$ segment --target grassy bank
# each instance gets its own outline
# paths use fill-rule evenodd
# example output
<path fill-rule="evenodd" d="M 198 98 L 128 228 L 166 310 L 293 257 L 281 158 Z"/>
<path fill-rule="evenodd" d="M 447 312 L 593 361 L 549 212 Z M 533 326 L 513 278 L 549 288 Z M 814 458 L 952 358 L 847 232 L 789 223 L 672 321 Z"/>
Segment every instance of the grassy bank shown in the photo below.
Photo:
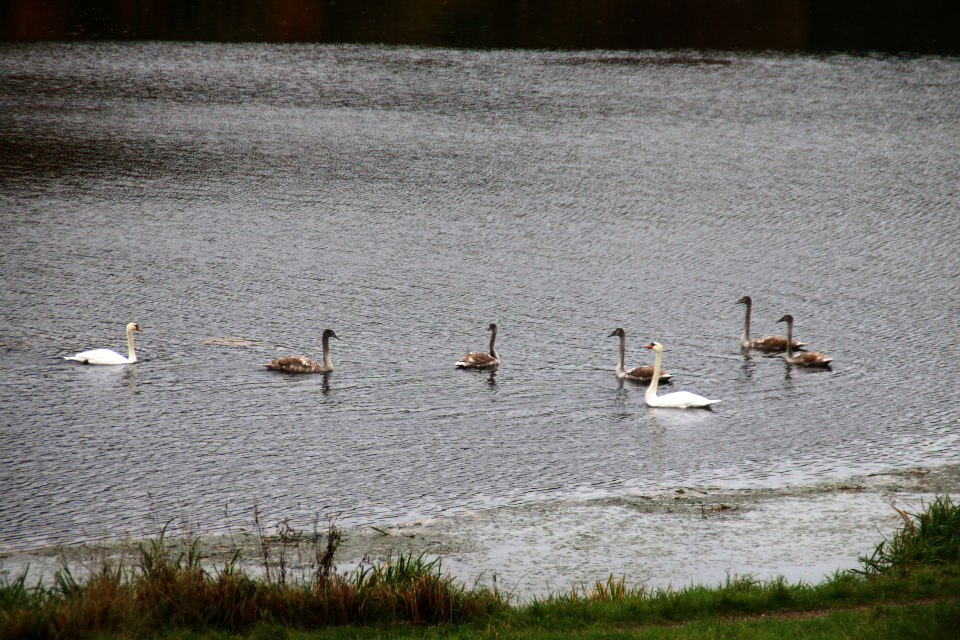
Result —
<path fill-rule="evenodd" d="M 861 638 L 958 638 L 960 632 L 960 510 L 946 496 L 927 504 L 918 514 L 900 512 L 903 526 L 861 558 L 862 569 L 837 573 L 818 585 L 788 584 L 783 578 L 762 583 L 747 576 L 734 576 L 718 587 L 690 586 L 678 589 L 650 589 L 610 577 L 607 581 L 524 603 L 512 603 L 509 596 L 481 586 L 470 588 L 442 573 L 438 560 L 400 555 L 378 565 L 366 565 L 342 575 L 332 565 L 340 534 L 332 525 L 326 532 L 286 537 L 312 549 L 311 575 L 288 577 L 283 557 L 271 553 L 268 537 L 261 533 L 262 574 L 255 577 L 238 568 L 239 553 L 215 566 L 201 557 L 199 540 L 185 550 L 175 550 L 163 536 L 139 547 L 138 558 L 128 563 L 104 561 L 93 575 L 78 581 L 65 564 L 50 584 L 29 587 L 26 572 L 0 588 L 0 638 L 173 637 L 397 637 L 545 637 L 577 635 L 585 637 L 726 638 L 838 637 Z"/>

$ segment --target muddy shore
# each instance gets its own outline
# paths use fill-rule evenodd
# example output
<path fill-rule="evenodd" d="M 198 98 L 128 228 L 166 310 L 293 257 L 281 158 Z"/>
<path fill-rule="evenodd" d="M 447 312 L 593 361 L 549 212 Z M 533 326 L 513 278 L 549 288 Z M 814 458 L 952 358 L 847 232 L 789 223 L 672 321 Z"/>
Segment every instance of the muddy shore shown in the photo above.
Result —
<path fill-rule="evenodd" d="M 867 554 L 902 523 L 894 506 L 912 513 L 937 495 L 960 493 L 960 463 L 946 466 L 855 476 L 841 481 L 766 489 L 725 490 L 709 487 L 670 487 L 656 492 L 597 499 L 540 502 L 399 524 L 345 528 L 335 559 L 341 573 L 401 553 L 441 558 L 443 570 L 472 586 L 477 581 L 523 599 L 590 585 L 596 580 L 625 576 L 628 583 L 659 587 L 720 583 L 728 576 L 749 574 L 764 580 L 783 574 L 788 580 L 816 583 L 835 571 L 858 566 L 858 555 Z M 307 580 L 313 573 L 316 557 L 313 532 L 265 526 L 270 558 L 265 565 L 256 528 L 224 535 L 202 535 L 201 554 L 214 569 L 241 550 L 241 566 L 252 574 L 262 574 L 266 565 L 275 580 L 283 572 L 288 580 Z M 61 562 L 67 562 L 78 577 L 108 561 L 136 563 L 140 541 L 125 540 L 0 552 L 0 571 L 7 580 L 30 568 L 31 583 L 42 577 L 47 584 Z M 184 548 L 196 538 L 191 531 L 170 528 L 166 541 L 176 548 Z M 322 532 L 327 523 L 317 523 Z"/>

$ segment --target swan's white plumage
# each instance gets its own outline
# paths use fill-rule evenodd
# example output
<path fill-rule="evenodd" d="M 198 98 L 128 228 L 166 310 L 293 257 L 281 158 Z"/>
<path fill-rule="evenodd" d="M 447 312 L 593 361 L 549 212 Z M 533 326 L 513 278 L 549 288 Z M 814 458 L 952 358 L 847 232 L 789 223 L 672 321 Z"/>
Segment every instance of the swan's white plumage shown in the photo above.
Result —
<path fill-rule="evenodd" d="M 333 365 L 330 353 L 329 341 L 330 337 L 339 339 L 332 329 L 325 329 L 322 336 L 323 364 L 302 356 L 288 356 L 275 359 L 268 363 L 262 364 L 269 369 L 291 373 L 325 373 L 333 371 Z"/>
<path fill-rule="evenodd" d="M 619 357 L 616 369 L 616 375 L 618 379 L 626 379 L 646 382 L 650 380 L 654 372 L 654 365 L 642 365 L 629 370 L 625 370 L 624 362 L 625 358 L 625 331 L 621 328 L 616 328 L 608 337 L 618 336 L 620 340 Z M 661 370 L 659 380 L 666 381 L 674 376 Z"/>
<path fill-rule="evenodd" d="M 136 331 L 142 331 L 136 322 L 127 323 L 126 330 L 128 345 L 128 357 L 125 357 L 118 353 L 112 350 L 103 348 L 84 351 L 64 358 L 65 360 L 81 362 L 85 364 L 104 365 L 129 364 L 137 362 L 136 352 L 135 354 L 133 332 Z"/>
<path fill-rule="evenodd" d="M 495 350 L 495 342 L 497 334 L 497 324 L 491 323 L 488 328 L 491 333 L 489 349 L 491 353 L 475 352 L 471 352 L 466 354 L 455 363 L 455 366 L 462 368 L 491 368 L 499 365 L 500 361 L 499 357 Z"/>
<path fill-rule="evenodd" d="M 714 403 L 721 402 L 718 400 L 712 400 L 691 392 L 683 391 L 678 391 L 660 396 L 655 396 L 653 402 L 647 401 L 648 405 L 654 407 L 677 408 L 699 408 L 706 407 Z"/>
<path fill-rule="evenodd" d="M 674 392 L 657 397 L 658 378 L 661 370 L 663 346 L 659 343 L 654 342 L 645 346 L 655 351 L 655 357 L 654 374 L 645 395 L 645 401 L 648 406 L 668 408 L 706 408 L 721 401 L 706 398 L 697 394 L 685 391 Z"/>

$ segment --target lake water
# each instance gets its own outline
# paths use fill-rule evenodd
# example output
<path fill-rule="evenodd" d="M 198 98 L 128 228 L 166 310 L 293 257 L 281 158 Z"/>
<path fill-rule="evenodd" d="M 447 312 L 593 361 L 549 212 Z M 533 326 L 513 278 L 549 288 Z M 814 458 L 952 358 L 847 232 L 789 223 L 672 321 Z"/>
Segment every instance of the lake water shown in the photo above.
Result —
<path fill-rule="evenodd" d="M 320 513 L 346 525 L 384 525 L 498 507 L 633 494 L 676 487 L 765 488 L 960 461 L 960 211 L 960 58 L 711 53 L 481 51 L 363 46 L 86 43 L 0 45 L 0 550 L 156 533 L 158 522 L 185 517 L 201 531 L 217 532 L 250 521 L 251 507 L 303 527 Z M 651 410 L 643 402 L 644 388 L 615 379 L 616 326 L 626 329 L 628 367 L 653 362 L 645 343 L 660 341 L 673 387 L 723 400 L 713 411 Z M 785 312 L 796 317 L 795 336 L 834 358 L 833 370 L 804 370 L 739 348 L 744 295 L 754 296 L 753 336 L 783 333 Z M 320 357 L 320 333 L 333 327 L 333 374 L 296 377 L 268 371 L 259 365 L 281 354 Z M 125 352 L 124 324 L 138 321 L 136 365 L 93 367 L 65 361 L 63 356 L 99 346 Z M 452 365 L 465 351 L 486 350 L 489 322 L 499 323 L 497 372 L 458 371 Z"/>

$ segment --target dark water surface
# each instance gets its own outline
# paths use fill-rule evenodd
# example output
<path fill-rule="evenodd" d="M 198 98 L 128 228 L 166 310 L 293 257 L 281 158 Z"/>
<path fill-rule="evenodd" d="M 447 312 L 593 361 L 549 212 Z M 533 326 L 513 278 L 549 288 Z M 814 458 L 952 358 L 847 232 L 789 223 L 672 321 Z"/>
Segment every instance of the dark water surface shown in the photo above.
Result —
<path fill-rule="evenodd" d="M 338 515 L 342 524 L 390 523 L 557 498 L 613 496 L 674 486 L 765 487 L 960 460 L 960 337 L 960 59 L 946 58 L 488 51 L 334 46 L 98 44 L 0 46 L 0 487 L 0 549 L 153 533 L 158 522 L 183 515 L 205 531 L 249 521 L 251 505 L 304 527 L 315 513 Z M 614 377 L 617 344 L 606 336 L 620 325 L 627 331 L 628 366 L 653 362 L 645 343 L 661 341 L 674 387 L 723 400 L 712 412 L 647 409 L 641 388 Z M 836 359 L 833 371 L 802 370 L 739 348 L 745 293 L 754 296 L 753 335 L 783 333 L 780 315 L 794 314 L 797 337 Z M 333 374 L 291 377 L 258 366 L 281 353 L 320 357 L 320 333 L 335 328 Z M 92 367 L 61 358 L 97 346 L 126 352 L 123 329 L 130 320 L 141 324 L 136 365 Z M 502 365 L 495 374 L 455 370 L 452 363 L 467 350 L 486 349 L 488 322 L 499 322 Z"/>

